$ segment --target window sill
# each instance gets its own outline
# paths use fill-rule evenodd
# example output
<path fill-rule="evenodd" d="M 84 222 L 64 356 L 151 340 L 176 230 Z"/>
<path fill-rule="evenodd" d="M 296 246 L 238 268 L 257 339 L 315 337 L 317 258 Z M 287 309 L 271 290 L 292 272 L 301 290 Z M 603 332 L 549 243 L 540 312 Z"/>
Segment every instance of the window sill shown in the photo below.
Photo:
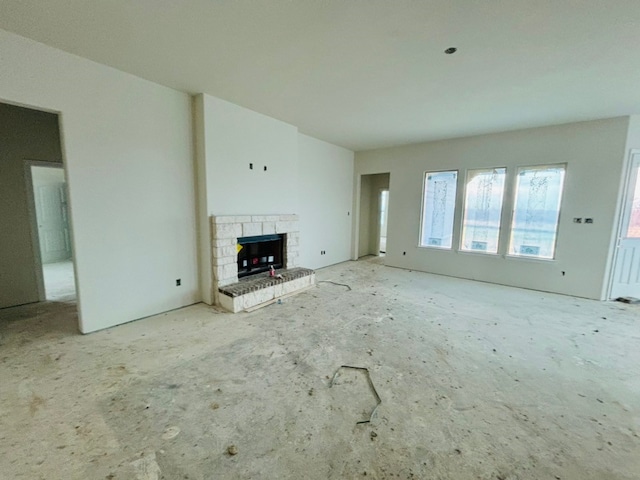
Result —
<path fill-rule="evenodd" d="M 498 253 L 488 252 L 475 251 L 463 250 L 457 250 L 457 253 L 468 255 L 479 256 L 484 257 L 495 258 L 499 258 L 502 256 Z"/>
<path fill-rule="evenodd" d="M 527 261 L 541 263 L 551 263 L 556 261 L 556 259 L 554 258 L 539 258 L 530 256 L 505 254 L 504 257 L 506 259 L 514 259 L 520 261 Z"/>
<path fill-rule="evenodd" d="M 453 248 L 451 247 L 443 247 L 427 245 L 417 245 L 417 248 L 437 251 L 454 252 Z"/>

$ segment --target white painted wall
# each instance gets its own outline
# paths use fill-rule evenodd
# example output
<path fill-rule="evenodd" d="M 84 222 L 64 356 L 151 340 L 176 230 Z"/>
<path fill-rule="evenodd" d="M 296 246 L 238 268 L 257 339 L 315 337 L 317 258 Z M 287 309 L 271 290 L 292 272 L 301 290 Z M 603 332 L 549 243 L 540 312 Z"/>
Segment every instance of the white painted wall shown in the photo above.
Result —
<path fill-rule="evenodd" d="M 61 113 L 64 156 L 69 188 L 81 331 L 89 332 L 193 303 L 199 300 L 196 252 L 196 220 L 190 98 L 187 94 L 178 92 L 4 31 L 0 31 L 0 100 Z M 176 278 L 182 278 L 182 287 L 175 287 Z"/>
<path fill-rule="evenodd" d="M 29 210 L 25 160 L 36 160 L 60 163 L 61 155 L 57 115 L 41 112 L 0 103 L 0 304 L 1 308 L 40 301 L 37 270 L 40 266 L 35 254 L 38 248 L 31 233 L 31 222 Z"/>
<path fill-rule="evenodd" d="M 231 103 L 208 95 L 199 95 L 195 102 L 201 102 L 204 121 L 204 143 L 207 207 L 209 215 L 280 214 L 297 213 L 298 143 L 296 127 Z M 253 171 L 248 167 L 253 162 Z M 267 171 L 262 170 L 267 165 Z"/>
<path fill-rule="evenodd" d="M 629 117 L 617 118 L 426 143 L 357 153 L 355 175 L 387 171 L 391 172 L 389 225 L 386 264 L 394 266 L 502 284 L 592 298 L 601 299 L 605 288 L 612 229 L 615 223 L 617 200 L 627 137 Z M 568 163 L 555 261 L 547 261 L 447 251 L 418 247 L 424 171 L 460 168 L 457 208 L 454 238 L 459 238 L 464 170 L 469 169 L 507 166 L 508 172 L 507 185 L 513 186 L 516 167 L 549 163 Z M 506 194 L 504 212 L 510 215 L 514 193 L 509 189 Z M 572 217 L 594 217 L 595 224 L 589 225 L 572 223 Z"/>
<path fill-rule="evenodd" d="M 354 152 L 303 134 L 298 134 L 299 176 L 297 183 L 299 188 L 300 242 L 300 265 L 310 268 L 320 268 L 350 259 L 353 187 Z M 321 255 L 322 250 L 327 254 Z"/>

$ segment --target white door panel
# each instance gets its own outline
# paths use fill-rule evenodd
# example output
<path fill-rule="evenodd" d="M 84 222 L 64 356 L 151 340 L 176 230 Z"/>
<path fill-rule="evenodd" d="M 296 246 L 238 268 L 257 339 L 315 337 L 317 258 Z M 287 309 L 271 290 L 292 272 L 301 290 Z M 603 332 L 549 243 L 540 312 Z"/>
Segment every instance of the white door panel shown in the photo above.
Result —
<path fill-rule="evenodd" d="M 71 258 L 71 253 L 68 228 L 65 188 L 64 182 L 57 184 L 41 185 L 36 188 L 35 193 L 36 214 L 38 222 L 38 230 L 40 241 L 40 247 L 42 263 L 50 263 L 65 260 Z"/>
<path fill-rule="evenodd" d="M 638 177 L 640 162 L 640 153 L 632 156 L 623 207 L 623 215 L 615 260 L 611 293 L 611 298 L 626 297 L 635 297 L 640 298 L 640 184 Z"/>

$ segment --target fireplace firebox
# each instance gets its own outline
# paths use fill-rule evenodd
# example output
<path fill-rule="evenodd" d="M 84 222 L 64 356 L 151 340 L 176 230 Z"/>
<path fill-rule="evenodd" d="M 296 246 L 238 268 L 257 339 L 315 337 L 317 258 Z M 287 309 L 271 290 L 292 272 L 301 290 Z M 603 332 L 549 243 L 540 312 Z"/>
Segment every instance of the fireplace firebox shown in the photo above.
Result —
<path fill-rule="evenodd" d="M 283 248 L 285 240 L 285 234 L 273 234 L 271 235 L 266 235 L 243 237 L 237 238 L 238 250 L 237 260 L 238 270 L 238 278 L 240 278 L 267 271 L 272 266 L 277 269 L 282 268 L 284 264 Z"/>

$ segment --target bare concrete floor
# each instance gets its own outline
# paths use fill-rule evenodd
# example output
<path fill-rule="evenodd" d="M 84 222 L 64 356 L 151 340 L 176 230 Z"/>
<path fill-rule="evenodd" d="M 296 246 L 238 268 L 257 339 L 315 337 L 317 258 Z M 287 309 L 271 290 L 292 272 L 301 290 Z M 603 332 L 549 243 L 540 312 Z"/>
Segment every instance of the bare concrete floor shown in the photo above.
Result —
<path fill-rule="evenodd" d="M 0 311 L 0 479 L 325 479 L 358 478 L 607 480 L 640 478 L 640 307 L 571 298 L 382 267 L 375 259 L 343 264 L 318 271 L 318 279 L 348 284 L 352 290 L 329 282 L 256 312 L 232 315 L 197 305 L 86 336 L 76 335 L 73 303 L 34 305 Z M 330 389 L 330 379 L 341 364 L 368 367 L 382 403 L 371 424 L 355 425 L 366 417 L 375 403 L 363 374 L 343 371 Z M 226 453 L 230 444 L 238 447 L 236 456 Z"/>

